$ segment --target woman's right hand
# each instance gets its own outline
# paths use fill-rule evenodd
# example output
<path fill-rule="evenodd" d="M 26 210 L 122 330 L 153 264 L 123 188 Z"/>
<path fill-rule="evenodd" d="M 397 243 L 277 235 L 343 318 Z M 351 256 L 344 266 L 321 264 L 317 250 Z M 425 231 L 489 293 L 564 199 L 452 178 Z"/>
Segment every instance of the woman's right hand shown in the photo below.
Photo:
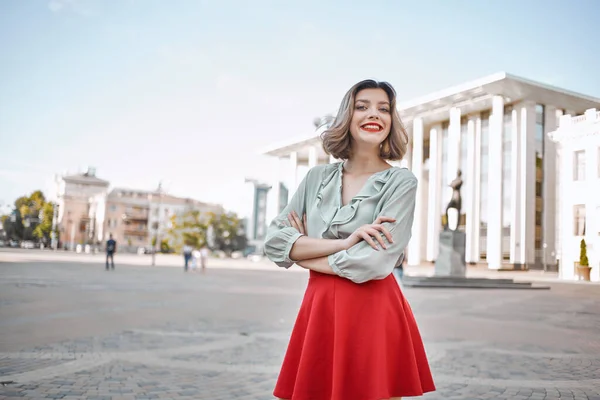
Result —
<path fill-rule="evenodd" d="M 373 224 L 367 224 L 362 226 L 357 229 L 347 238 L 345 240 L 346 250 L 363 240 L 376 250 L 379 250 L 376 241 L 380 244 L 383 249 L 387 249 L 385 242 L 381 234 L 383 234 L 389 243 L 393 243 L 393 239 L 390 233 L 382 224 L 385 222 L 395 222 L 396 218 L 381 216 L 376 219 Z"/>

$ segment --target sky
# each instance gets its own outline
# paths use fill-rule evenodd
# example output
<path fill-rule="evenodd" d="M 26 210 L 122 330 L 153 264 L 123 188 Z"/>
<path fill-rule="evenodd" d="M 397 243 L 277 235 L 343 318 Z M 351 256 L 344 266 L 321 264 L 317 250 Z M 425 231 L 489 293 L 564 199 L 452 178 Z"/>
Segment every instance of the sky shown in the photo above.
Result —
<path fill-rule="evenodd" d="M 272 180 L 273 160 L 261 154 L 266 148 L 314 133 L 313 119 L 336 110 L 345 91 L 358 80 L 373 78 L 393 83 L 402 101 L 502 71 L 600 98 L 600 25 L 600 1 L 516 0 L 490 1 L 467 0 L 273 1 L 132 0 L 0 0 L 0 211 L 20 196 L 42 188 L 50 198 L 56 193 L 52 182 L 56 174 L 84 172 L 90 166 L 113 186 L 153 190 L 161 180 L 171 194 L 219 203 L 242 215 L 252 207 L 241 193 L 245 177 Z"/>

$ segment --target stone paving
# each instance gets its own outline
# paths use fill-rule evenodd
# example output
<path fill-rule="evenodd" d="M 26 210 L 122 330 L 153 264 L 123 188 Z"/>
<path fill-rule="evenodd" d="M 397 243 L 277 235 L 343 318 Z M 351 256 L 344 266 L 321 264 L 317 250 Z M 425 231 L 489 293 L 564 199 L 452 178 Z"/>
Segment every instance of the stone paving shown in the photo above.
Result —
<path fill-rule="evenodd" d="M 3 262 L 0 251 L 0 380 L 0 399 L 272 399 L 271 394 L 293 322 L 306 282 L 306 273 L 297 271 L 248 271 L 237 269 L 208 270 L 205 274 L 188 273 L 172 268 L 117 265 L 117 271 L 106 272 L 101 265 L 48 261 Z M 420 325 L 438 390 L 422 397 L 426 399 L 600 399 L 600 286 L 553 284 L 551 291 L 404 289 Z"/>

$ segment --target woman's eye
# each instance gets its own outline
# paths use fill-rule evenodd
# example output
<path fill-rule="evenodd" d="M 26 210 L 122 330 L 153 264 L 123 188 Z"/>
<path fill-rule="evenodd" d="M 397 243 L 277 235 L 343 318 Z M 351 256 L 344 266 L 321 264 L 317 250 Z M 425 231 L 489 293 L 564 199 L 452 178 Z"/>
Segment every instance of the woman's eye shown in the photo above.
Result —
<path fill-rule="evenodd" d="M 362 105 L 357 105 L 356 108 L 356 110 L 366 110 L 367 108 L 366 106 Z"/>
<path fill-rule="evenodd" d="M 380 108 L 381 113 L 382 112 L 389 113 L 389 109 L 387 108 Z"/>

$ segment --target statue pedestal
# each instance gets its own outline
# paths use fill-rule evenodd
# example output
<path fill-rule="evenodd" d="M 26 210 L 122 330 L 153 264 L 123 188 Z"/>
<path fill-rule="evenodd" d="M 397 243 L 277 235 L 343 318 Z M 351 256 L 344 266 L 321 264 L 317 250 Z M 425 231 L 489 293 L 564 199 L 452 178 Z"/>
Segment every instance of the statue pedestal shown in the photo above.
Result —
<path fill-rule="evenodd" d="M 440 232 L 439 239 L 439 253 L 435 263 L 435 276 L 460 277 L 466 277 L 465 249 L 466 243 L 466 234 L 463 232 L 448 230 Z"/>

